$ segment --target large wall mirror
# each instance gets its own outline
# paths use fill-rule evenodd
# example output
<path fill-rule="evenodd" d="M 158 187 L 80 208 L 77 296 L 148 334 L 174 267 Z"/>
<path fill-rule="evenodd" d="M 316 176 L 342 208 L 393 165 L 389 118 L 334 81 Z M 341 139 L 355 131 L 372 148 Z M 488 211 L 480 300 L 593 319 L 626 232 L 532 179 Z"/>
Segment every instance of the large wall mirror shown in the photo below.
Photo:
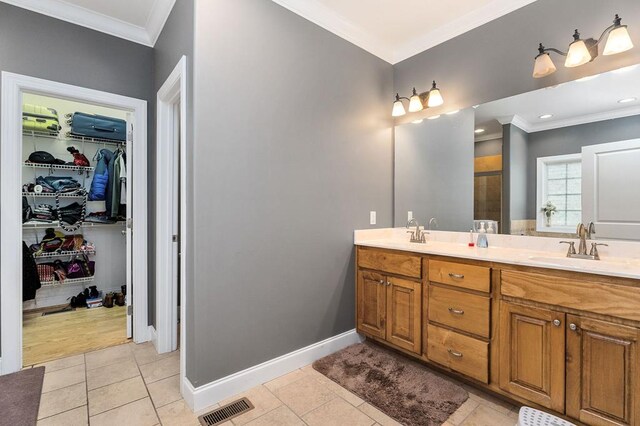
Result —
<path fill-rule="evenodd" d="M 491 102 L 464 110 L 397 126 L 395 130 L 395 226 L 404 226 L 411 217 L 434 230 L 467 231 L 482 222 L 496 224 L 497 232 L 509 234 L 565 237 L 574 234 L 578 222 L 596 223 L 596 238 L 640 240 L 640 64 L 618 70 Z"/>

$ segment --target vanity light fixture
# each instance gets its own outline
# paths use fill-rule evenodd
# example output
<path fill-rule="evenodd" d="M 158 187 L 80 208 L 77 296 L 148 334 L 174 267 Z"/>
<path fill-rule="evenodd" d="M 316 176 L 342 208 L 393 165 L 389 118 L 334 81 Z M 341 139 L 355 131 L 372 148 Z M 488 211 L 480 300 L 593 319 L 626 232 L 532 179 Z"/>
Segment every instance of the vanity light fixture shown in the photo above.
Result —
<path fill-rule="evenodd" d="M 607 38 L 603 52 L 603 55 L 611 55 L 623 52 L 634 47 L 628 32 L 627 26 L 621 24 L 621 18 L 616 14 L 612 25 L 605 29 L 598 40 L 592 38 L 582 39 L 577 29 L 575 31 L 573 35 L 574 40 L 570 45 L 566 53 L 557 49 L 544 47 L 542 43 L 539 43 L 538 54 L 535 58 L 533 74 L 533 78 L 539 78 L 547 76 L 556 71 L 556 67 L 551 58 L 548 52 L 553 52 L 566 57 L 565 63 L 565 67 L 575 67 L 580 66 L 594 60 L 598 55 L 598 46 L 607 35 Z"/>
<path fill-rule="evenodd" d="M 475 129 L 474 132 L 474 133 L 479 134 L 483 133 L 484 131 L 485 133 L 485 129 L 481 128 L 477 128 L 479 129 Z"/>
<path fill-rule="evenodd" d="M 399 117 L 405 115 L 406 112 L 403 100 L 409 101 L 408 110 L 410 112 L 418 112 L 426 108 L 433 108 L 442 105 L 444 101 L 440 91 L 434 80 L 432 86 L 432 87 L 428 92 L 418 93 L 414 86 L 411 98 L 402 97 L 397 93 L 393 104 L 392 117 Z"/>
<path fill-rule="evenodd" d="M 625 103 L 628 103 L 636 101 L 638 99 L 635 97 L 631 97 L 627 98 L 621 99 L 617 102 L 623 104 Z"/>
<path fill-rule="evenodd" d="M 553 117 L 553 115 L 551 114 L 544 114 L 539 116 L 540 119 L 547 119 Z"/>

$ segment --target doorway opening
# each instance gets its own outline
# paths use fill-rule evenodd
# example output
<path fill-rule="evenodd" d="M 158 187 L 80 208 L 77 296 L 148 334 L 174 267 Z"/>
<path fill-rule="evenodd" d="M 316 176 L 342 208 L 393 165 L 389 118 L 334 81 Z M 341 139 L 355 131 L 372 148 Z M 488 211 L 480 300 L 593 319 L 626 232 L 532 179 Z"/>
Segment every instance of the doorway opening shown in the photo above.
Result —
<path fill-rule="evenodd" d="M 123 343 L 132 338 L 137 343 L 149 340 L 147 319 L 146 144 L 146 101 L 4 72 L 2 76 L 2 97 L 1 186 L 3 206 L 0 216 L 2 239 L 0 243 L 0 316 L 2 361 L 0 365 L 2 374 L 18 371 L 22 367 Z"/>

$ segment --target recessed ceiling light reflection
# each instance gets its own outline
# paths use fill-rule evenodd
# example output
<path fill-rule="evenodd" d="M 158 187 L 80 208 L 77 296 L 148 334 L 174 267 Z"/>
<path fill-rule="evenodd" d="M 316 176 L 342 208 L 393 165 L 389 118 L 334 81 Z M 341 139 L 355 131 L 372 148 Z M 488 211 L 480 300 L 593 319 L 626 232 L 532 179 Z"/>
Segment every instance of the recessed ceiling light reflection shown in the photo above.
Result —
<path fill-rule="evenodd" d="M 635 97 L 631 97 L 627 98 L 621 99 L 617 102 L 623 104 L 625 103 L 628 103 L 636 101 L 638 99 Z"/>
<path fill-rule="evenodd" d="M 419 124 L 423 122 L 423 119 L 420 119 L 412 121 L 412 124 Z"/>
<path fill-rule="evenodd" d="M 440 115 L 434 115 L 436 116 L 432 116 L 428 117 L 428 120 L 432 120 L 436 119 L 440 117 Z"/>
<path fill-rule="evenodd" d="M 540 119 L 547 119 L 553 117 L 553 115 L 551 114 L 544 114 L 539 116 Z"/>
<path fill-rule="evenodd" d="M 477 134 L 480 134 L 486 131 L 484 130 L 486 129 L 480 128 L 477 129 L 476 128 L 474 132 Z"/>
<path fill-rule="evenodd" d="M 635 69 L 640 65 L 636 64 L 634 65 L 633 65 L 621 68 L 612 71 L 610 72 L 618 74 L 622 73 L 625 73 Z"/>
<path fill-rule="evenodd" d="M 455 110 L 453 111 L 447 112 L 446 115 L 453 115 L 458 113 L 459 111 L 460 110 Z"/>

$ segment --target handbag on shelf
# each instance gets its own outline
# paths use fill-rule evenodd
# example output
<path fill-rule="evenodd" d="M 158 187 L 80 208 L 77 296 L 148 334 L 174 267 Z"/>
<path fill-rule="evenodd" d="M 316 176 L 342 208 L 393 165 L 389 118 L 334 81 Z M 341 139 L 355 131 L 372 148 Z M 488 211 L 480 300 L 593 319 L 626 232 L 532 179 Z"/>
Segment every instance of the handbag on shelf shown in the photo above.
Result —
<path fill-rule="evenodd" d="M 68 151 L 73 155 L 74 161 L 73 159 L 73 164 L 80 167 L 90 167 L 90 163 L 86 156 L 82 153 L 72 146 L 73 147 L 68 147 L 67 150 Z"/>
<path fill-rule="evenodd" d="M 36 266 L 40 281 L 54 281 L 55 278 L 54 273 L 54 267 L 52 264 L 48 263 L 44 263 L 40 264 L 37 264 Z"/>
<path fill-rule="evenodd" d="M 28 162 L 32 163 L 41 164 L 66 164 L 63 160 L 56 159 L 53 155 L 45 151 L 36 151 L 31 153 L 28 158 Z"/>

